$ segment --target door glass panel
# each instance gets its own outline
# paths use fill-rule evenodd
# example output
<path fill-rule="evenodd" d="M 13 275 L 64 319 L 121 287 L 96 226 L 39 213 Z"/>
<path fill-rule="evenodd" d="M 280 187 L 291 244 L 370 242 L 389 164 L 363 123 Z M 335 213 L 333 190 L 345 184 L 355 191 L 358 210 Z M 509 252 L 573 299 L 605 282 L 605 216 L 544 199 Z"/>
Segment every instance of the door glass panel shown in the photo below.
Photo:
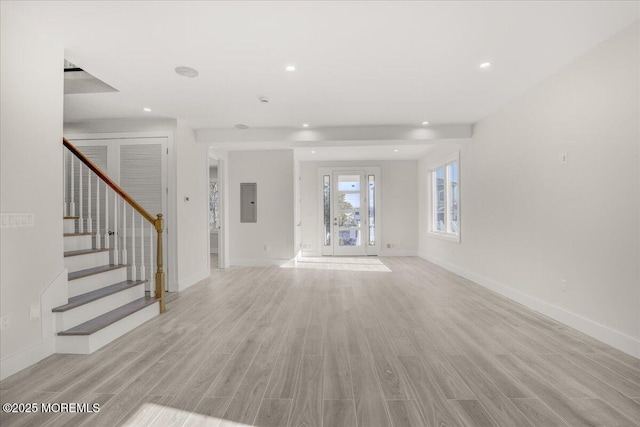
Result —
<path fill-rule="evenodd" d="M 323 226 L 324 240 L 324 246 L 331 246 L 331 213 L 330 198 L 331 184 L 329 175 L 323 175 L 323 199 L 324 207 L 323 212 L 324 222 Z"/>
<path fill-rule="evenodd" d="M 338 178 L 338 191 L 360 191 L 360 175 L 340 175 Z"/>
<path fill-rule="evenodd" d="M 441 167 L 433 172 L 433 198 L 435 199 L 434 208 L 435 212 L 433 214 L 433 231 L 445 231 L 445 168 Z"/>
<path fill-rule="evenodd" d="M 341 193 L 339 200 L 339 209 L 349 209 L 360 208 L 360 192 L 354 193 Z"/>
<path fill-rule="evenodd" d="M 337 224 L 341 227 L 360 227 L 360 211 L 350 211 L 345 212 L 340 212 L 339 220 L 339 224 Z"/>
<path fill-rule="evenodd" d="M 458 181 L 459 183 L 458 174 L 458 163 L 454 162 L 448 166 L 449 170 L 449 181 L 450 189 L 449 187 L 450 201 L 450 213 L 451 217 L 450 228 L 449 232 L 454 233 L 458 233 L 458 212 L 459 194 Z"/>
<path fill-rule="evenodd" d="M 368 205 L 369 227 L 369 245 L 374 247 L 376 243 L 375 234 L 375 175 L 368 175 L 369 196 Z"/>
<path fill-rule="evenodd" d="M 361 207 L 363 207 L 363 194 L 361 190 L 363 175 L 347 173 L 343 175 L 337 175 L 335 179 L 337 190 L 335 193 L 336 206 L 335 211 L 335 217 L 337 228 L 336 233 L 338 247 L 362 247 L 362 226 Z"/>
<path fill-rule="evenodd" d="M 361 246 L 361 235 L 360 230 L 356 229 L 350 230 L 339 230 L 339 246 Z"/>

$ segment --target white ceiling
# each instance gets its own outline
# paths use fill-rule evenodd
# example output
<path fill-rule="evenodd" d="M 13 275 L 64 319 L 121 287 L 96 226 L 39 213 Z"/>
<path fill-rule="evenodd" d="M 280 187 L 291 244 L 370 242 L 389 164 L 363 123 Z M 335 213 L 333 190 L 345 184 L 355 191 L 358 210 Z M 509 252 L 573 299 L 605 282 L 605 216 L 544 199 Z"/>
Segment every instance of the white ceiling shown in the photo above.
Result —
<path fill-rule="evenodd" d="M 119 1 L 55 2 L 1 1 L 2 13 L 11 15 L 66 49 L 64 57 L 120 91 L 112 93 L 66 95 L 65 100 L 65 122 L 112 117 L 176 117 L 195 129 L 228 128 L 240 122 L 253 127 L 298 127 L 305 122 L 314 127 L 333 126 L 412 125 L 427 120 L 433 124 L 474 123 L 490 114 L 529 87 L 554 72 L 605 39 L 638 20 L 638 3 L 609 1 L 529 2 L 398 2 L 221 2 Z M 181 64 L 196 68 L 201 76 L 191 79 L 178 76 L 173 69 Z M 478 64 L 488 60 L 495 66 L 488 72 L 479 71 Z M 295 64 L 297 71 L 291 74 L 283 70 L 286 64 Z M 257 96 L 268 96 L 269 104 L 258 103 Z M 151 107 L 152 113 L 143 113 L 142 107 Z"/>

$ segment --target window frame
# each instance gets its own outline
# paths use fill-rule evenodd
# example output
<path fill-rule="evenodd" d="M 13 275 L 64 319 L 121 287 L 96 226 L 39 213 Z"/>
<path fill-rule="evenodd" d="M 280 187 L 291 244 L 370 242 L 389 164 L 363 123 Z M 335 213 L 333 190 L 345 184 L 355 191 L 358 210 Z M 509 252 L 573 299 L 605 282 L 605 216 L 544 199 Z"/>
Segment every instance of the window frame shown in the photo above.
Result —
<path fill-rule="evenodd" d="M 457 150 L 456 152 L 444 157 L 440 157 L 437 161 L 431 162 L 428 167 L 427 183 L 428 185 L 428 236 L 458 243 L 461 242 L 462 225 L 461 175 L 460 154 Z M 434 226 L 438 199 L 438 195 L 436 192 L 436 182 L 434 179 L 436 171 L 443 167 L 445 172 L 444 185 L 445 231 L 436 230 Z M 457 193 L 458 197 L 457 212 L 458 216 L 457 220 L 458 224 L 457 228 L 457 232 L 450 231 L 451 218 L 452 214 L 451 209 L 451 191 L 450 170 L 449 166 L 453 163 L 458 163 L 458 174 Z"/>

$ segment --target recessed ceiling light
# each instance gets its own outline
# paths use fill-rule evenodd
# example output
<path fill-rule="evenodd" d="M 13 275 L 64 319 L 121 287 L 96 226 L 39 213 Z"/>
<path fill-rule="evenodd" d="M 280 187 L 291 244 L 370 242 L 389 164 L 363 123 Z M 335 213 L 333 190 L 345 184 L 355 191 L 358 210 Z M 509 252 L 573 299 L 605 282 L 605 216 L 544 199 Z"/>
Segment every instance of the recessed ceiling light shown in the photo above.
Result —
<path fill-rule="evenodd" d="M 479 65 L 480 70 L 481 69 L 488 69 L 492 67 L 492 66 L 491 62 L 484 62 Z"/>
<path fill-rule="evenodd" d="M 424 126 L 428 125 L 430 123 L 427 121 L 423 121 L 421 124 Z"/>
<path fill-rule="evenodd" d="M 143 111 L 147 112 L 151 112 L 151 109 L 149 108 L 145 108 L 147 107 L 143 108 Z"/>
<path fill-rule="evenodd" d="M 199 76 L 199 72 L 193 68 L 186 66 L 179 66 L 175 68 L 175 72 L 180 75 L 185 77 L 189 77 L 191 78 Z"/>
<path fill-rule="evenodd" d="M 315 154 L 316 152 L 317 151 L 313 150 L 312 149 L 311 154 Z"/>
<path fill-rule="evenodd" d="M 296 67 L 293 65 L 287 65 L 285 68 L 285 70 L 289 72 L 293 72 L 296 71 Z"/>
<path fill-rule="evenodd" d="M 400 151 L 397 149 L 392 150 L 397 153 L 398 152 Z"/>
<path fill-rule="evenodd" d="M 304 128 L 308 128 L 309 126 L 310 125 L 306 123 L 301 126 Z"/>

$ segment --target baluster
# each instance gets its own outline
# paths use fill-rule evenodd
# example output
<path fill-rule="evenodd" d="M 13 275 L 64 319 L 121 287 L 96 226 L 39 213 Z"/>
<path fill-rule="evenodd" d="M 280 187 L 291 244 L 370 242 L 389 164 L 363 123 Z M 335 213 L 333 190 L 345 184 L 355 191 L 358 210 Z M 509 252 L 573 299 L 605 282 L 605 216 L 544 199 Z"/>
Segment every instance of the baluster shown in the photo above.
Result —
<path fill-rule="evenodd" d="M 76 216 L 75 195 L 75 186 L 74 163 L 74 155 L 70 155 L 70 159 L 70 210 L 71 216 Z"/>
<path fill-rule="evenodd" d="M 127 249 L 128 244 L 127 243 L 126 209 L 127 204 L 125 200 L 123 200 L 122 223 L 123 235 L 121 255 L 121 263 L 125 265 L 128 264 Z"/>
<path fill-rule="evenodd" d="M 67 185 L 66 187 L 67 179 L 67 151 L 65 148 L 63 151 L 63 214 L 65 217 L 70 215 L 69 214 L 67 200 Z"/>
<path fill-rule="evenodd" d="M 136 268 L 136 250 L 135 245 L 136 247 L 135 230 L 135 216 L 136 210 L 132 208 L 132 213 L 131 220 L 132 228 L 131 245 L 132 257 L 131 255 L 132 260 L 131 265 L 131 280 L 136 280 L 137 273 Z"/>
<path fill-rule="evenodd" d="M 151 297 L 155 297 L 155 281 L 153 271 L 154 271 L 153 266 L 153 237 L 155 230 L 153 226 L 150 226 L 149 241 L 149 252 L 150 272 L 149 276 L 150 294 Z"/>
<path fill-rule="evenodd" d="M 83 176 L 83 164 L 81 161 L 79 164 L 79 232 L 84 234 L 84 221 L 83 214 L 84 216 L 83 207 L 83 179 L 82 174 Z"/>
<path fill-rule="evenodd" d="M 87 232 L 92 233 L 93 231 L 92 208 L 92 201 L 91 178 L 91 171 L 87 169 L 87 205 L 88 203 L 87 210 Z"/>
<path fill-rule="evenodd" d="M 118 238 L 118 211 L 119 207 L 118 203 L 119 199 L 118 198 L 118 194 L 114 192 L 114 231 L 113 229 L 114 237 L 114 264 L 119 264 Z"/>
<path fill-rule="evenodd" d="M 140 280 L 145 281 L 146 279 L 145 261 L 144 254 L 145 249 L 144 228 L 144 217 L 140 216 L 140 223 L 141 227 L 140 236 L 140 241 L 141 249 L 140 253 L 141 257 L 140 264 Z"/>
<path fill-rule="evenodd" d="M 101 217 L 100 212 L 100 179 L 96 176 L 96 249 L 101 249 L 102 248 L 100 228 L 100 221 Z"/>
<path fill-rule="evenodd" d="M 109 188 L 106 184 L 105 186 L 104 215 L 105 219 L 104 238 L 104 245 L 105 249 L 109 249 L 110 245 L 109 227 L 109 216 L 110 218 L 109 206 L 108 199 L 109 201 L 108 188 Z"/>

